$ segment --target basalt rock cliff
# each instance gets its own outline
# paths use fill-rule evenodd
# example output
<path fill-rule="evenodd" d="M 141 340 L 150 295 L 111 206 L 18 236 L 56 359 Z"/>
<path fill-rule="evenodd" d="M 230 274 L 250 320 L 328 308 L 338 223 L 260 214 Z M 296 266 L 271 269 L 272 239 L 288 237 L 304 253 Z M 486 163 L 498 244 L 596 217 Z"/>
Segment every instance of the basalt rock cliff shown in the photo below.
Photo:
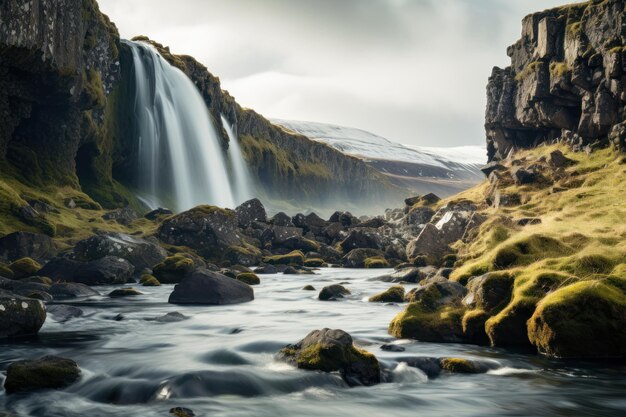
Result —
<path fill-rule="evenodd" d="M 504 69 L 494 68 L 487 87 L 486 129 L 489 161 L 505 159 L 512 148 L 528 148 L 543 143 L 564 140 L 579 147 L 610 142 L 624 148 L 626 137 L 625 111 L 626 95 L 626 3 L 621 0 L 595 0 L 587 2 L 569 5 L 532 14 L 522 20 L 522 38 L 507 50 L 512 65 Z"/>

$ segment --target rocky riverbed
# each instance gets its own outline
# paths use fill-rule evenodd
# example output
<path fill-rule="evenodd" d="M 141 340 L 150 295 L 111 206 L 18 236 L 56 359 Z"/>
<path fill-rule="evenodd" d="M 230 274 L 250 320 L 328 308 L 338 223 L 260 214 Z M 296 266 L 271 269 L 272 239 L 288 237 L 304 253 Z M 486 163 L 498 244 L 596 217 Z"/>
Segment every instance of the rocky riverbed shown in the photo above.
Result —
<path fill-rule="evenodd" d="M 371 303 L 368 298 L 387 289 L 391 285 L 375 278 L 389 274 L 391 270 L 355 270 L 326 268 L 319 270 L 316 275 L 263 275 L 253 302 L 222 306 L 186 306 L 167 304 L 174 285 L 155 287 L 134 286 L 142 295 L 126 298 L 112 298 L 107 295 L 119 286 L 97 287 L 99 294 L 66 302 L 82 314 L 51 313 L 37 337 L 1 343 L 0 364 L 4 367 L 17 360 L 53 355 L 72 358 L 82 370 L 79 380 L 62 391 L 40 391 L 34 394 L 0 394 L 0 408 L 12 416 L 164 416 L 174 407 L 190 408 L 198 416 L 212 415 L 237 416 L 256 415 L 279 416 L 359 413 L 365 415 L 415 415 L 416 409 L 424 416 L 457 415 L 461 416 L 546 415 L 617 415 L 624 411 L 624 368 L 611 364 L 564 363 L 541 358 L 533 354 L 469 345 L 428 343 L 394 339 L 387 334 L 387 327 L 392 318 L 404 308 L 401 304 Z M 329 374 L 298 369 L 277 359 L 276 354 L 284 347 L 302 340 L 312 329 L 344 329 L 352 336 L 355 346 L 373 353 L 380 363 L 382 380 L 378 385 L 350 388 L 338 372 Z M 479 374 L 456 373 L 440 369 L 440 358 L 462 358 L 482 366 Z M 322 287 L 341 283 L 352 293 L 335 302 L 320 301 L 317 294 Z M 318 291 L 304 291 L 304 285 L 312 285 Z M 404 288 L 409 291 L 416 285 L 407 283 Z"/>

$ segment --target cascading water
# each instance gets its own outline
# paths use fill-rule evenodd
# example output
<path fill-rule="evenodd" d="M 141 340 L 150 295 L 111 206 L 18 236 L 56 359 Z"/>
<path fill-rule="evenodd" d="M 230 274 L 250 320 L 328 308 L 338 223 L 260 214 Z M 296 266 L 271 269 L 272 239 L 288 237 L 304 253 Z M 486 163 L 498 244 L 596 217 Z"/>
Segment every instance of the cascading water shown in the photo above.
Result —
<path fill-rule="evenodd" d="M 139 141 L 138 162 L 138 187 L 142 200 L 154 208 L 165 205 L 179 212 L 201 204 L 212 204 L 224 207 L 234 207 L 235 201 L 224 159 L 224 154 L 218 134 L 213 125 L 205 103 L 194 84 L 183 72 L 169 64 L 153 47 L 144 43 L 125 41 L 132 51 L 134 64 L 136 86 L 135 99 L 135 112 L 137 132 Z"/>
<path fill-rule="evenodd" d="M 251 182 L 251 176 L 246 162 L 242 154 L 237 133 L 236 135 L 235 129 L 226 118 L 223 114 L 221 118 L 224 127 L 227 132 L 229 139 L 228 161 L 232 171 L 231 179 L 237 205 L 253 197 L 253 188 Z"/>

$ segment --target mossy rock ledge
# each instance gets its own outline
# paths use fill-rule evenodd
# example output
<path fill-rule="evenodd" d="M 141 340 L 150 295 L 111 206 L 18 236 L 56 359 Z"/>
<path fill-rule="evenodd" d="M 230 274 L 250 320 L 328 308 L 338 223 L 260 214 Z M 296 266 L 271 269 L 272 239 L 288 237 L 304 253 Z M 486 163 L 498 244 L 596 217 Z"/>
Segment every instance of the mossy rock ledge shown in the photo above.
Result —
<path fill-rule="evenodd" d="M 325 372 L 339 372 L 346 383 L 351 386 L 364 385 L 368 386 L 377 384 L 381 382 L 380 367 L 379 362 L 373 354 L 354 346 L 352 337 L 343 330 L 323 328 L 325 329 L 311 331 L 304 339 L 294 345 L 287 345 L 278 353 L 277 358 L 301 369 L 314 370 Z"/>
<path fill-rule="evenodd" d="M 405 292 L 404 287 L 397 285 L 399 286 L 392 286 L 387 290 L 379 294 L 377 294 L 369 298 L 369 302 L 394 303 L 403 303 L 404 299 Z"/>
<path fill-rule="evenodd" d="M 25 360 L 12 363 L 7 370 L 7 376 L 4 386 L 7 393 L 10 394 L 45 389 L 61 389 L 71 385 L 77 381 L 80 377 L 81 371 L 77 364 L 73 360 L 59 357 L 47 356 L 36 360 Z"/>

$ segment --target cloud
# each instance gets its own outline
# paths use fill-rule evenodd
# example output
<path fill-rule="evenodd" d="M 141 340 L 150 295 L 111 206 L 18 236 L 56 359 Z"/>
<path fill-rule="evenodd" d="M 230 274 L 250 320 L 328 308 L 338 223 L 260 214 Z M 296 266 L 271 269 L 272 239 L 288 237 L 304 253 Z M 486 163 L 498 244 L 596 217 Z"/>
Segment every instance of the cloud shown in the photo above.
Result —
<path fill-rule="evenodd" d="M 221 78 L 223 86 L 244 106 L 250 107 L 269 117 L 327 122 L 362 128 L 404 143 L 447 146 L 484 143 L 485 86 L 492 67 L 507 65 L 506 47 L 517 39 L 521 30 L 520 21 L 525 14 L 563 3 L 558 0 L 527 0 L 520 2 L 505 0 L 262 0 L 178 0 L 100 0 L 101 9 L 117 24 L 123 37 L 144 34 L 171 47 L 173 52 L 193 55 Z"/>

